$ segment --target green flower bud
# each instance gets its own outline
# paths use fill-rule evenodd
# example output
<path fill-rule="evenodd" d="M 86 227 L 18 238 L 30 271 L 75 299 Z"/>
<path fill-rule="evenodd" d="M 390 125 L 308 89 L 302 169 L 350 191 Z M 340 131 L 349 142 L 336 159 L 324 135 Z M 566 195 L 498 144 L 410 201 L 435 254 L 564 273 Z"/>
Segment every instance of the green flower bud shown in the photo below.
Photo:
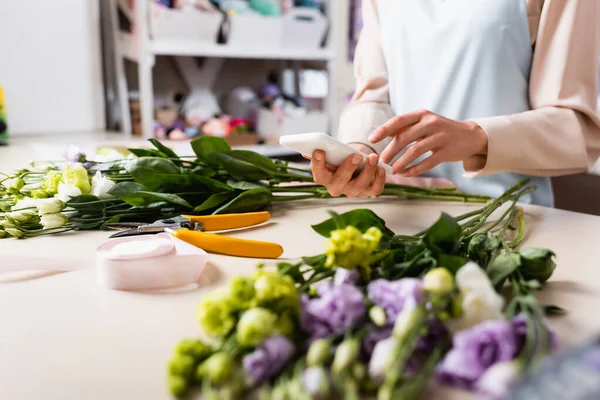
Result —
<path fill-rule="evenodd" d="M 275 330 L 275 323 L 278 317 L 272 312 L 263 308 L 253 308 L 243 313 L 237 325 L 236 337 L 239 344 L 243 346 L 256 346 L 264 339 L 272 335 Z"/>
<path fill-rule="evenodd" d="M 367 377 L 367 368 L 361 363 L 355 363 L 352 367 L 352 376 L 359 382 L 363 380 Z"/>
<path fill-rule="evenodd" d="M 47 173 L 42 186 L 42 190 L 52 196 L 58 193 L 58 186 L 62 181 L 62 175 L 55 171 L 51 171 Z"/>
<path fill-rule="evenodd" d="M 51 197 L 46 191 L 39 189 L 35 189 L 31 191 L 31 197 L 35 198 L 36 199 L 42 199 Z"/>
<path fill-rule="evenodd" d="M 2 229 L 0 229 L 0 238 L 4 238 L 9 235 L 8 234 L 8 233 Z"/>
<path fill-rule="evenodd" d="M 543 285 L 552 275 L 556 267 L 556 265 L 553 260 L 555 253 L 548 249 L 528 248 L 520 251 L 519 253 L 521 257 L 521 267 L 518 269 L 526 280 L 536 280 Z"/>
<path fill-rule="evenodd" d="M 307 366 L 317 366 L 322 365 L 328 362 L 331 357 L 331 346 L 328 340 L 324 339 L 318 339 L 313 342 L 309 348 L 307 355 Z"/>
<path fill-rule="evenodd" d="M 427 315 L 423 307 L 418 307 L 411 309 L 405 309 L 398 315 L 393 328 L 393 334 L 397 339 L 402 340 L 414 329 L 423 325 Z"/>
<path fill-rule="evenodd" d="M 358 359 L 360 350 L 360 344 L 358 340 L 354 339 L 348 339 L 340 343 L 335 353 L 334 359 L 331 368 L 334 373 L 338 374 L 342 372 L 349 367 Z"/>
<path fill-rule="evenodd" d="M 176 346 L 175 351 L 175 355 L 183 355 L 190 356 L 194 358 L 196 362 L 202 361 L 213 353 L 213 349 L 202 341 L 195 339 L 184 339 Z"/>
<path fill-rule="evenodd" d="M 288 312 L 285 312 L 279 316 L 276 322 L 275 327 L 276 332 L 280 333 L 280 334 L 289 338 L 292 338 L 296 329 L 296 323 L 297 319 Z"/>
<path fill-rule="evenodd" d="M 19 239 L 24 237 L 24 233 L 21 230 L 13 228 L 5 228 L 5 231 L 12 236 Z"/>
<path fill-rule="evenodd" d="M 440 295 L 445 295 L 451 293 L 454 288 L 454 280 L 450 272 L 445 268 L 439 267 L 441 268 L 436 268 L 428 272 L 424 277 L 423 282 L 424 290 L 433 294 Z"/>
<path fill-rule="evenodd" d="M 90 181 L 87 170 L 84 168 L 82 164 L 77 164 L 73 165 L 68 165 L 63 169 L 62 176 L 64 182 L 72 185 L 80 189 L 83 194 L 89 193 L 91 189 Z"/>
<path fill-rule="evenodd" d="M 196 316 L 204 332 L 208 335 L 214 337 L 222 337 L 228 334 L 234 327 L 236 321 L 232 315 L 233 309 L 228 300 L 228 291 L 222 288 L 212 292 L 202 300 L 197 309 Z"/>
<path fill-rule="evenodd" d="M 229 286 L 229 292 L 230 304 L 237 309 L 241 310 L 250 308 L 255 295 L 254 284 L 254 279 L 242 276 L 236 276 L 230 281 Z"/>
<path fill-rule="evenodd" d="M 196 379 L 201 382 L 205 377 L 212 383 L 219 385 L 227 383 L 231 378 L 233 376 L 236 365 L 234 360 L 229 354 L 220 352 L 221 353 L 215 353 L 198 366 L 196 373 Z"/>
<path fill-rule="evenodd" d="M 175 355 L 170 361 L 168 365 L 168 369 L 169 375 L 174 375 L 181 376 L 186 378 L 190 378 L 193 374 L 195 365 L 195 361 L 193 357 L 188 355 Z"/>
<path fill-rule="evenodd" d="M 381 231 L 377 228 L 373 227 L 363 234 L 355 226 L 348 226 L 344 229 L 336 230 L 332 231 L 329 238 L 326 243 L 326 248 L 325 253 L 327 256 L 325 266 L 330 267 L 336 266 L 348 269 L 353 269 L 359 266 L 366 268 L 370 265 L 373 253 L 377 248 L 382 235 Z"/>
<path fill-rule="evenodd" d="M 310 396 L 324 399 L 329 398 L 331 387 L 328 376 L 325 370 L 322 366 L 314 366 L 308 368 L 303 372 L 301 392 L 306 392 Z"/>
<path fill-rule="evenodd" d="M 178 397 L 183 397 L 187 392 L 189 388 L 189 384 L 187 380 L 180 376 L 176 375 L 172 375 L 168 377 L 168 383 L 169 389 L 173 396 Z"/>
<path fill-rule="evenodd" d="M 374 324 L 379 327 L 383 327 L 386 324 L 387 320 L 387 316 L 385 311 L 382 307 L 378 306 L 374 306 L 369 309 L 369 317 Z"/>
<path fill-rule="evenodd" d="M 289 276 L 282 276 L 278 271 L 260 270 L 254 274 L 254 281 L 255 299 L 257 304 L 263 306 L 273 307 L 280 311 L 288 308 L 298 309 L 299 305 L 299 296 L 294 280 Z"/>

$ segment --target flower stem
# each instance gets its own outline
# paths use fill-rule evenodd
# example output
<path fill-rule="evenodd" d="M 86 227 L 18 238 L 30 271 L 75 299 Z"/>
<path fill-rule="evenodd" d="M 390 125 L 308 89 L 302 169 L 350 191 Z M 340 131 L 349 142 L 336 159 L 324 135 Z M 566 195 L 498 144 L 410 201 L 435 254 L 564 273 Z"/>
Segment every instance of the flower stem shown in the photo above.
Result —
<path fill-rule="evenodd" d="M 412 378 L 409 383 L 408 383 L 394 392 L 393 399 L 398 400 L 409 400 L 418 398 L 418 395 L 434 373 L 436 367 L 441 360 L 444 353 L 442 345 L 438 345 L 433 351 L 428 358 L 425 364 L 417 376 Z"/>

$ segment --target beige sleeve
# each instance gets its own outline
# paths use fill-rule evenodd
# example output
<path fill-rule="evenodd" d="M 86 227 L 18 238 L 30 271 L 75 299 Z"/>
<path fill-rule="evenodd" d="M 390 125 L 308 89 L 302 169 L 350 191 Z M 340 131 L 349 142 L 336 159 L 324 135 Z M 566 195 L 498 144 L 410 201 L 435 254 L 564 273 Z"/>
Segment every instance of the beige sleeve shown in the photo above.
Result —
<path fill-rule="evenodd" d="M 553 176 L 587 171 L 595 162 L 600 154 L 600 121 L 597 114 L 597 88 L 598 80 L 600 0 L 545 0 L 537 33 L 530 81 L 529 96 L 532 110 L 513 115 L 485 118 L 474 120 L 488 135 L 488 156 L 478 156 L 464 161 L 464 169 L 476 176 L 508 171 L 539 176 Z"/>
<path fill-rule="evenodd" d="M 368 140 L 369 134 L 386 122 L 392 117 L 392 111 L 390 105 L 388 87 L 388 75 L 381 45 L 381 38 L 377 10 L 377 0 L 364 0 L 362 4 L 363 22 L 363 28 L 360 34 L 355 54 L 354 65 L 356 88 L 351 104 L 343 111 L 340 120 L 338 135 L 338 139 L 346 143 L 361 143 L 367 145 L 380 154 L 390 141 L 388 139 L 373 145 Z"/>

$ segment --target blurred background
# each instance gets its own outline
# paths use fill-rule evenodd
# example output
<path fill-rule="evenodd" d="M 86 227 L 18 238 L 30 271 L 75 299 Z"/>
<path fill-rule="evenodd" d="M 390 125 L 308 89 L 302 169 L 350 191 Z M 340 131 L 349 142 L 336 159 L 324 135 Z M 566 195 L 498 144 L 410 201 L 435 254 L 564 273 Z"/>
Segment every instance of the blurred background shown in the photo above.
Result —
<path fill-rule="evenodd" d="M 0 0 L 0 142 L 36 137 L 50 138 L 70 133 L 82 138 L 110 131 L 115 138 L 132 139 L 156 138 L 183 144 L 200 135 L 224 136 L 232 145 L 260 149 L 268 155 L 282 157 L 291 155 L 277 145 L 280 135 L 309 132 L 325 132 L 335 135 L 339 116 L 354 91 L 352 64 L 354 48 L 361 29 L 361 0 Z M 553 179 L 557 208 L 600 215 L 600 164 L 588 173 Z"/>

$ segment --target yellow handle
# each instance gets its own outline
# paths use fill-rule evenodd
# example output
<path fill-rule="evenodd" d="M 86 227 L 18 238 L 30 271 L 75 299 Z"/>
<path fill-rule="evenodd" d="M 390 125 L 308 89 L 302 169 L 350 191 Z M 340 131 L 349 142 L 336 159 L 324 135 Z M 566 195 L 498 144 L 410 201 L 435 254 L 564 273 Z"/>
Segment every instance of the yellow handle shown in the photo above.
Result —
<path fill-rule="evenodd" d="M 252 226 L 268 221 L 270 218 L 270 212 L 254 212 L 252 213 L 228 214 L 204 216 L 198 216 L 184 215 L 182 216 L 189 219 L 193 222 L 198 222 L 202 224 L 205 231 L 214 231 L 234 229 Z"/>
<path fill-rule="evenodd" d="M 274 243 L 234 238 L 211 233 L 192 231 L 185 229 L 181 229 L 172 232 L 175 237 L 188 243 L 203 249 L 208 252 L 244 257 L 272 259 L 277 258 L 283 254 L 283 249 L 281 245 Z"/>

